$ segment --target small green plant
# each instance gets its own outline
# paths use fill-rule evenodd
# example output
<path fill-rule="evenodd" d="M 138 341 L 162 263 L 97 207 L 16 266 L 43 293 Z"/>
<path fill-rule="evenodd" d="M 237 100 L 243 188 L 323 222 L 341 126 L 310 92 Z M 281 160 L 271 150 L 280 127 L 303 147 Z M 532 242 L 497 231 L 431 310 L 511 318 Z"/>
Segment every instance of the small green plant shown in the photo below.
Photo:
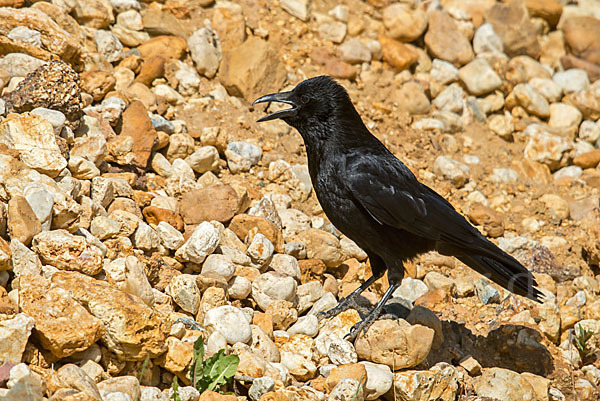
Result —
<path fill-rule="evenodd" d="M 204 360 L 204 346 L 202 337 L 199 337 L 194 343 L 193 359 L 190 367 L 189 376 L 193 386 L 201 393 L 207 390 L 214 391 L 229 383 L 235 374 L 239 363 L 239 357 L 236 355 L 225 355 L 225 350 L 222 349 L 208 359 Z"/>
<path fill-rule="evenodd" d="M 170 397 L 172 401 L 181 401 L 181 399 L 178 392 L 179 388 L 179 386 L 177 376 L 174 376 L 171 388 L 172 389 L 172 393 Z"/>
<path fill-rule="evenodd" d="M 150 359 L 149 360 L 149 355 L 147 355 L 142 365 L 139 375 L 138 380 L 140 384 L 141 384 L 144 374 Z"/>
<path fill-rule="evenodd" d="M 586 342 L 592 337 L 593 333 L 592 331 L 587 330 L 580 325 L 577 325 L 575 331 L 576 331 L 575 335 L 574 340 L 575 345 L 582 358 L 587 357 L 591 352 Z"/>

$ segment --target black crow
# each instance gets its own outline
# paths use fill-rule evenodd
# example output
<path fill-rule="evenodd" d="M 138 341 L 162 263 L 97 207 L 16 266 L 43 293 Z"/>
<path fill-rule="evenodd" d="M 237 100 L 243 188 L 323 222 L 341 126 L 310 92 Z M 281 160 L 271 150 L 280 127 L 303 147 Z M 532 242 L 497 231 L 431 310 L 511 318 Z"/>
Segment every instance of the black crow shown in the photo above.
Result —
<path fill-rule="evenodd" d="M 325 213 L 333 225 L 363 249 L 368 255 L 373 275 L 351 294 L 339 302 L 338 306 L 325 313 L 325 317 L 332 317 L 354 305 L 353 299 L 388 271 L 389 288 L 370 314 L 352 329 L 349 337 L 354 338 L 377 318 L 385 303 L 400 284 L 404 274 L 403 262 L 428 251 L 435 250 L 442 254 L 454 256 L 473 269 L 510 291 L 540 302 L 542 295 L 532 274 L 515 259 L 488 240 L 441 196 L 429 187 L 419 182 L 410 170 L 398 159 L 367 129 L 353 105 L 345 89 L 328 76 L 320 76 L 303 81 L 291 91 L 271 94 L 259 98 L 253 104 L 268 102 L 286 103 L 292 107 L 268 114 L 257 121 L 280 119 L 298 130 L 305 143 L 311 180 L 317 197 Z"/>

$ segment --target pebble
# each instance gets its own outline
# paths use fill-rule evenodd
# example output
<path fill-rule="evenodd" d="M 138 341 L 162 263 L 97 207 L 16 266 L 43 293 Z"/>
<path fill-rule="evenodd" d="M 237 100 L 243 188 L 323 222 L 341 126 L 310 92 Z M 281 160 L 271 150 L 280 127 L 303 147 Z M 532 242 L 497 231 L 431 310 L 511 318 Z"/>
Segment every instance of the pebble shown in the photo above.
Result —
<path fill-rule="evenodd" d="M 454 112 L 461 112 L 463 108 L 465 94 L 461 86 L 454 82 L 441 92 L 432 102 L 434 106 L 440 110 L 446 110 Z"/>
<path fill-rule="evenodd" d="M 46 63 L 45 61 L 39 59 L 23 53 L 8 53 L 0 61 L 0 68 L 8 73 L 10 77 L 26 77 L 27 75 Z"/>
<path fill-rule="evenodd" d="M 228 344 L 234 344 L 238 342 L 247 343 L 252 339 L 252 331 L 249 323 L 240 309 L 229 305 L 225 305 L 211 309 L 205 314 L 204 321 L 205 326 L 211 325 L 225 336 Z"/>
<path fill-rule="evenodd" d="M 593 144 L 597 142 L 600 137 L 600 125 L 596 122 L 588 120 L 584 120 L 579 127 L 578 135 L 580 139 Z"/>
<path fill-rule="evenodd" d="M 432 62 L 432 67 L 430 73 L 431 78 L 444 85 L 457 81 L 459 78 L 459 71 L 452 63 L 442 60 L 436 58 Z"/>
<path fill-rule="evenodd" d="M 337 44 L 342 43 L 346 36 L 347 30 L 347 26 L 345 23 L 338 21 L 327 21 L 329 22 L 324 22 L 319 25 L 318 30 L 321 37 L 325 40 L 330 41 Z"/>
<path fill-rule="evenodd" d="M 459 77 L 466 86 L 469 93 L 478 96 L 486 94 L 493 91 L 501 86 L 502 81 L 498 75 L 485 59 L 477 57 L 459 70 Z"/>
<path fill-rule="evenodd" d="M 528 112 L 542 118 L 547 118 L 550 114 L 550 108 L 547 100 L 529 84 L 517 84 L 514 88 L 512 93 L 519 104 Z"/>
<path fill-rule="evenodd" d="M 482 278 L 475 282 L 475 292 L 477 296 L 484 304 L 495 303 L 499 303 L 501 299 L 500 298 L 500 294 L 486 279 Z"/>
<path fill-rule="evenodd" d="M 280 3 L 281 8 L 293 16 L 303 21 L 307 21 L 309 14 L 310 0 L 281 0 Z"/>
<path fill-rule="evenodd" d="M 262 395 L 271 391 L 272 391 L 275 385 L 275 381 L 271 377 L 265 376 L 264 377 L 256 378 L 252 381 L 252 385 L 250 387 L 248 391 L 248 397 L 253 401 L 259 401 Z"/>
<path fill-rule="evenodd" d="M 360 363 L 366 368 L 367 376 L 366 382 L 364 386 L 365 398 L 367 400 L 374 400 L 380 397 L 391 389 L 394 377 L 392 371 L 388 366 L 365 361 L 361 361 Z"/>
<path fill-rule="evenodd" d="M 501 39 L 496 33 L 492 25 L 488 23 L 480 25 L 477 29 L 474 34 L 473 41 L 473 49 L 475 54 L 479 55 L 483 53 L 497 53 L 504 54 L 504 47 Z"/>
<path fill-rule="evenodd" d="M 393 297 L 400 297 L 409 301 L 412 303 L 417 299 L 424 295 L 430 290 L 422 280 L 414 279 L 407 277 L 402 280 L 400 287 L 393 292 Z"/>
<path fill-rule="evenodd" d="M 349 342 L 345 340 L 341 339 L 342 340 L 335 340 L 330 343 L 328 348 L 327 355 L 332 363 L 336 365 L 342 365 L 346 364 L 355 363 L 358 361 L 356 352 L 353 345 Z"/>
<path fill-rule="evenodd" d="M 292 277 L 286 276 L 276 272 L 266 272 L 254 280 L 252 284 L 252 296 L 253 298 L 261 309 L 266 310 L 275 300 L 283 300 L 293 302 L 296 295 L 296 290 L 297 286 L 296 282 Z"/>
<path fill-rule="evenodd" d="M 123 55 L 123 46 L 119 40 L 112 32 L 100 29 L 96 31 L 95 38 L 95 42 L 99 52 L 101 54 L 105 57 L 107 61 L 112 62 L 116 62 L 122 59 Z"/>
<path fill-rule="evenodd" d="M 468 179 L 470 170 L 469 167 L 446 156 L 438 156 L 434 162 L 433 167 L 434 173 L 452 182 L 453 185 L 458 188 L 464 186 Z"/>
<path fill-rule="evenodd" d="M 552 78 L 555 84 L 561 88 L 565 95 L 576 92 L 582 91 L 588 89 L 590 84 L 586 71 L 579 69 L 569 69 L 569 70 L 557 72 Z"/>
<path fill-rule="evenodd" d="M 223 57 L 222 52 L 221 42 L 216 32 L 210 28 L 206 27 L 202 27 L 194 32 L 187 40 L 188 47 L 197 70 L 200 74 L 212 79 L 218 70 L 222 57 Z"/>
<path fill-rule="evenodd" d="M 568 104 L 562 103 L 554 103 L 550 105 L 550 117 L 548 123 L 549 127 L 560 128 L 565 127 L 574 129 L 572 131 L 576 131 L 578 127 L 582 120 L 582 113 L 575 107 Z"/>
<path fill-rule="evenodd" d="M 291 326 L 287 330 L 288 335 L 300 334 L 305 335 L 309 337 L 315 337 L 319 332 L 319 323 L 317 318 L 314 313 L 309 315 L 299 317 L 297 321 Z"/>
<path fill-rule="evenodd" d="M 229 257 L 224 255 L 218 254 L 212 254 L 207 257 L 202 266 L 201 274 L 205 275 L 209 275 L 213 274 L 222 277 L 226 280 L 231 279 L 235 272 L 236 266 Z"/>
<path fill-rule="evenodd" d="M 341 55 L 341 60 L 350 64 L 357 64 L 369 62 L 371 61 L 371 52 L 368 47 L 359 40 L 353 37 L 352 39 L 345 41 L 339 48 Z"/>
<path fill-rule="evenodd" d="M 247 142 L 230 142 L 227 146 L 225 153 L 229 169 L 233 174 L 241 171 L 247 171 L 259 162 L 262 156 L 262 152 L 260 148 Z"/>
<path fill-rule="evenodd" d="M 195 263 L 202 263 L 206 257 L 214 252 L 219 242 L 219 232 L 210 222 L 203 222 L 198 225 L 188 240 L 176 251 L 175 256 L 185 261 L 189 261 Z"/>

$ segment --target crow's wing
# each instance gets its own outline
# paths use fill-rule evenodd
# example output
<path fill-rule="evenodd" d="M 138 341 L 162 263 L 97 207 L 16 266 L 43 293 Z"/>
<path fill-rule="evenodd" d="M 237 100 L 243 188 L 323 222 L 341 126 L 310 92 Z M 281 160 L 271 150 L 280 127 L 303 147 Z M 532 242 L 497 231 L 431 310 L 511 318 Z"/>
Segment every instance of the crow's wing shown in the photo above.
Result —
<path fill-rule="evenodd" d="M 437 248 L 448 254 L 452 254 L 468 265 L 509 290 L 538 301 L 542 294 L 532 286 L 536 284 L 531 273 L 516 260 L 489 241 L 461 215 L 457 212 L 451 204 L 433 190 L 417 181 L 413 174 L 398 159 L 378 159 L 375 164 L 369 157 L 363 157 L 348 165 L 345 176 L 345 181 L 348 189 L 355 199 L 378 224 L 394 227 L 436 242 Z"/>

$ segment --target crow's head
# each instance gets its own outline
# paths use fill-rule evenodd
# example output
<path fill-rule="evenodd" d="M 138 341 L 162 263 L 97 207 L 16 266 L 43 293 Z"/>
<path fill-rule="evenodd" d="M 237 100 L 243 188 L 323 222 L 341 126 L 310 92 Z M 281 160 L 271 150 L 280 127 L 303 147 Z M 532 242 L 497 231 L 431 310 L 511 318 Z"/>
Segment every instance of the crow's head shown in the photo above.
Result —
<path fill-rule="evenodd" d="M 307 128 L 311 128 L 328 123 L 337 117 L 356 113 L 345 89 L 331 78 L 327 76 L 319 76 L 302 81 L 292 91 L 271 94 L 263 96 L 254 101 L 253 105 L 268 102 L 277 102 L 289 104 L 291 107 L 271 113 L 259 119 L 258 122 L 281 119 L 301 132 Z"/>

